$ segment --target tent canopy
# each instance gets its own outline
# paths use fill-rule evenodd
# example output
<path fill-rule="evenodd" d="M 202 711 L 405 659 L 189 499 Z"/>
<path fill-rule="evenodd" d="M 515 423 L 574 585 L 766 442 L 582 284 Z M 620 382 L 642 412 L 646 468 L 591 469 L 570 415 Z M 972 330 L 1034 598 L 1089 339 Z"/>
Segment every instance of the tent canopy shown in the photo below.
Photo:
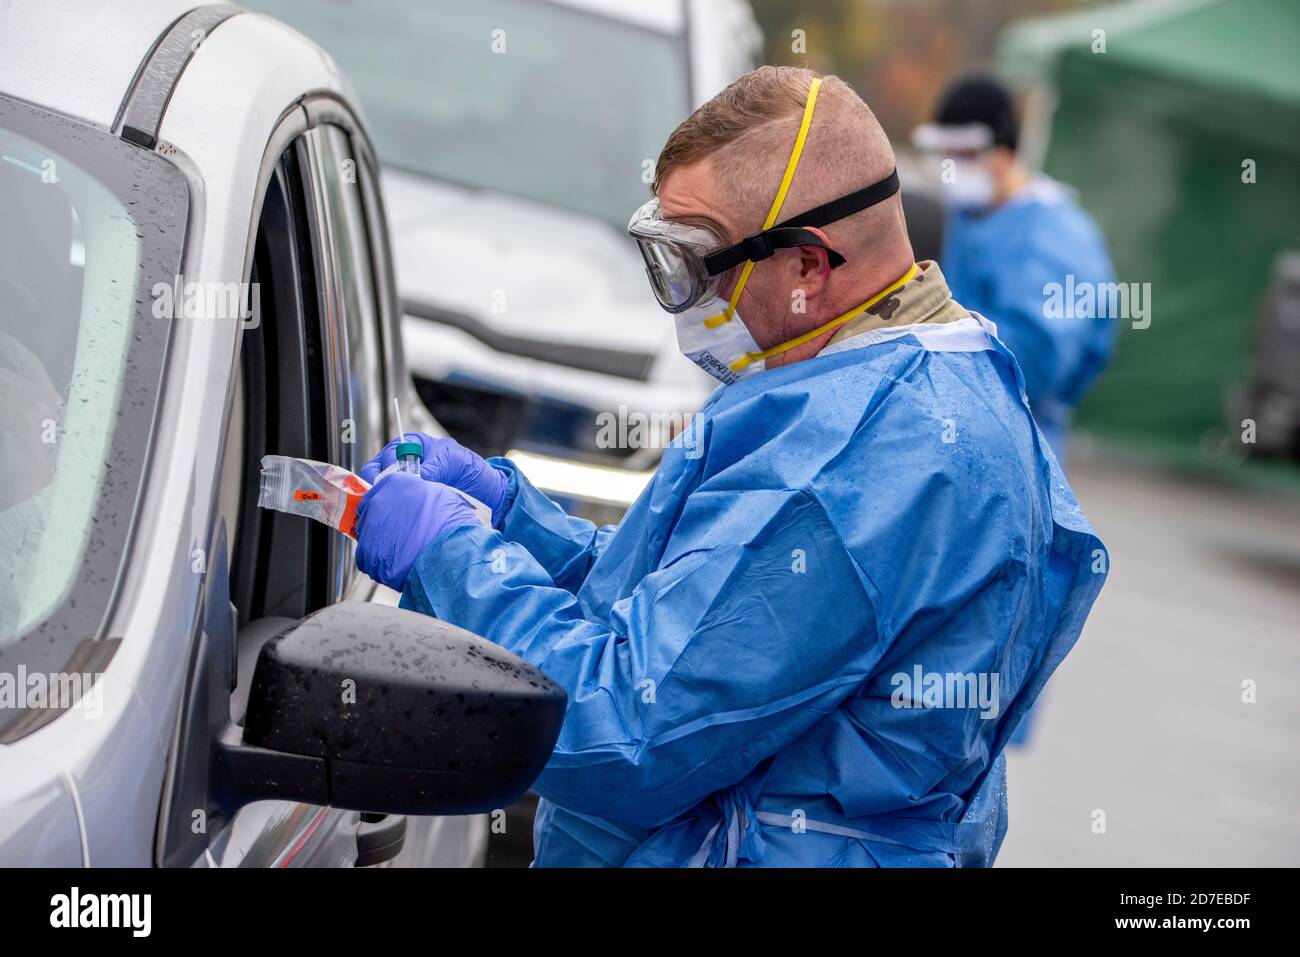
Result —
<path fill-rule="evenodd" d="M 1226 416 L 1228 394 L 1249 379 L 1258 312 L 1279 252 L 1300 249 L 1300 2 L 1290 0 L 1134 0 L 1012 25 L 1001 39 L 999 69 L 1015 85 L 1051 90 L 1054 104 L 1043 168 L 1074 188 L 1107 237 L 1120 281 L 1150 284 L 1151 325 L 1143 330 L 1122 322 L 1116 358 L 1080 410 L 1079 426 L 1106 438 L 1129 440 L 1161 458 L 1210 464 L 1211 450 L 1230 448 L 1233 434 Z M 1094 30 L 1105 30 L 1105 52 L 1093 52 Z"/>

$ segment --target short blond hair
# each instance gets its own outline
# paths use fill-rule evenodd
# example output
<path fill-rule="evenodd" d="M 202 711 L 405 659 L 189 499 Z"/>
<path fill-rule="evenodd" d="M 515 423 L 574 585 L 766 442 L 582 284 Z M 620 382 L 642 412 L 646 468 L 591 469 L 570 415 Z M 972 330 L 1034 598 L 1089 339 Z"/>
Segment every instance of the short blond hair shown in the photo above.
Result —
<path fill-rule="evenodd" d="M 720 197 L 752 231 L 760 228 L 777 191 L 798 132 L 811 84 L 818 74 L 808 69 L 784 66 L 764 66 L 743 75 L 685 119 L 669 137 L 656 163 L 654 189 L 675 169 L 706 160 L 712 163 Z M 823 76 L 812 123 L 799 167 L 779 217 L 784 219 L 882 179 L 894 169 L 895 159 L 889 141 L 872 111 L 848 84 L 834 75 Z M 895 196 L 889 203 L 848 217 L 836 231 L 853 240 L 870 241 L 863 229 L 892 203 L 891 215 L 902 221 Z"/>

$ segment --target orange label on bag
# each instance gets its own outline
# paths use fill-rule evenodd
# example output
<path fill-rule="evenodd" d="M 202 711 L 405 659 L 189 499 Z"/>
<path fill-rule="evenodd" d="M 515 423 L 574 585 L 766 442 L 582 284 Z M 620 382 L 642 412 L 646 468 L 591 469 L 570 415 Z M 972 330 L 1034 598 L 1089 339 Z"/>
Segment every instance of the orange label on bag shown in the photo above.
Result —
<path fill-rule="evenodd" d="M 346 497 L 344 511 L 339 524 L 339 530 L 345 534 L 355 539 L 356 535 L 355 529 L 357 509 L 360 503 L 364 493 L 348 493 Z"/>
<path fill-rule="evenodd" d="M 320 493 L 315 491 L 300 489 L 294 491 L 293 496 L 295 501 L 315 501 L 321 498 Z"/>

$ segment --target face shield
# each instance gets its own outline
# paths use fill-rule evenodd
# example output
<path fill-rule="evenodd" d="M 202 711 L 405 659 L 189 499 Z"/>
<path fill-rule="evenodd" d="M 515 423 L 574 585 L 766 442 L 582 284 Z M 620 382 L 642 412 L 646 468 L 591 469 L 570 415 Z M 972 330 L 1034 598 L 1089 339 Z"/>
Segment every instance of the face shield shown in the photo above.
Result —
<path fill-rule="evenodd" d="M 917 127 L 912 134 L 913 145 L 922 153 L 932 155 L 951 155 L 974 156 L 984 153 L 995 145 L 992 128 L 980 123 L 948 126 L 934 123 L 926 123 Z"/>

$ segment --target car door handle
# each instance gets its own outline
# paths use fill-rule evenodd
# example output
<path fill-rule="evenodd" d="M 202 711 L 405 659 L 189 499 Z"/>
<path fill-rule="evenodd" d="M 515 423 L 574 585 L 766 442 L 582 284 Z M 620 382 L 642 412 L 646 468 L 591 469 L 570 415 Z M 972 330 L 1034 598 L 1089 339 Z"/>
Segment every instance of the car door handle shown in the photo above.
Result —
<path fill-rule="evenodd" d="M 372 866 L 395 858 L 403 848 L 407 829 L 407 817 L 403 815 L 363 813 L 356 835 L 357 850 L 356 867 Z"/>

